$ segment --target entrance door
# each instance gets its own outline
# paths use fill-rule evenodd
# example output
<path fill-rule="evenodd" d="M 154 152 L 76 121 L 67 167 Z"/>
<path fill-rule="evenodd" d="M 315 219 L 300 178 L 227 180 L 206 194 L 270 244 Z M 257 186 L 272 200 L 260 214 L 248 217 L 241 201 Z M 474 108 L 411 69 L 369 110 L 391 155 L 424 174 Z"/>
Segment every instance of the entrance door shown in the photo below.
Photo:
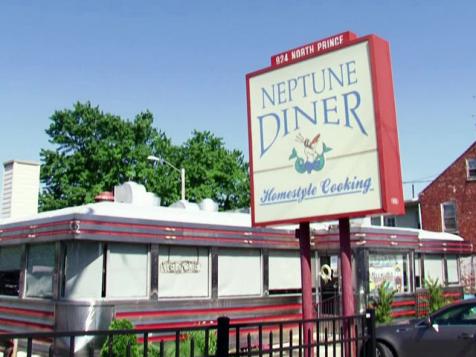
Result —
<path fill-rule="evenodd" d="M 337 255 L 320 256 L 320 265 L 318 273 L 320 277 L 320 293 L 319 314 L 322 316 L 340 315 L 339 290 L 339 280 L 338 259 Z"/>

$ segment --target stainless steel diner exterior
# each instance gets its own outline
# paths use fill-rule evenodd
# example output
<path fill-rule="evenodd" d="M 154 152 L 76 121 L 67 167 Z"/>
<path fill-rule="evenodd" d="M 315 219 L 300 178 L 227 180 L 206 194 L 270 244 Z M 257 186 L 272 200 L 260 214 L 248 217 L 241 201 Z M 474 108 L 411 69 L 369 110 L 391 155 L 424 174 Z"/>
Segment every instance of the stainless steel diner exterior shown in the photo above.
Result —
<path fill-rule="evenodd" d="M 188 208 L 142 206 L 113 202 L 101 202 L 83 206 L 42 213 L 28 218 L 0 220 L 0 330 L 4 332 L 86 330 L 107 328 L 112 319 L 129 319 L 137 329 L 195 326 L 211 324 L 220 316 L 227 316 L 235 323 L 260 322 L 301 318 L 299 245 L 293 227 L 251 228 L 249 213 L 219 212 Z M 394 281 L 399 291 L 394 306 L 394 317 L 418 317 L 424 309 L 418 298 L 425 269 L 440 265 L 447 295 L 457 300 L 462 299 L 462 286 L 458 268 L 454 279 L 453 263 L 462 257 L 470 257 L 474 251 L 472 245 L 455 236 L 417 230 L 370 226 L 363 221 L 355 221 L 351 226 L 354 280 L 353 285 L 358 313 L 366 310 L 379 276 L 378 269 L 388 269 L 385 262 L 402 265 Z M 338 228 L 331 222 L 312 225 L 314 297 L 317 315 L 322 316 L 339 315 L 339 295 Z M 79 352 L 90 340 L 78 340 L 75 347 Z M 432 264 L 425 266 L 427 260 Z"/>

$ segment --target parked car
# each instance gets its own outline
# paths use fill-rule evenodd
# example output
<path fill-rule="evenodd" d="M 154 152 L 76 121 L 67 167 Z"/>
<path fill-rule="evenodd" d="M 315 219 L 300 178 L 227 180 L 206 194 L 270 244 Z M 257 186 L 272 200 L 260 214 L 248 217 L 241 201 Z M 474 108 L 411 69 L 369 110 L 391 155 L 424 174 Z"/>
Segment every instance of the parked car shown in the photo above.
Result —
<path fill-rule="evenodd" d="M 381 326 L 376 329 L 377 348 L 376 355 L 379 357 L 395 357 L 428 356 L 437 357 L 476 356 L 476 299 L 471 299 L 452 304 L 444 307 L 426 318 L 412 321 L 406 324 L 387 326 Z"/>

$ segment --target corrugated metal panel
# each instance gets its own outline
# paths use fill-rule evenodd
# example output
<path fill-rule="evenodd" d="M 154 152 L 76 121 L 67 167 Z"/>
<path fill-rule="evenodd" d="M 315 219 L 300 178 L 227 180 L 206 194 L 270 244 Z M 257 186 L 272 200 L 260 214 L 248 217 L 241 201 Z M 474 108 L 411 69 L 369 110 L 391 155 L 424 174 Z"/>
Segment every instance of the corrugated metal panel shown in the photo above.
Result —
<path fill-rule="evenodd" d="M 49 331 L 53 331 L 55 322 L 54 306 L 54 302 L 41 302 L 43 301 L 24 299 L 26 300 L 16 299 L 0 298 L 0 332 L 28 332 Z"/>

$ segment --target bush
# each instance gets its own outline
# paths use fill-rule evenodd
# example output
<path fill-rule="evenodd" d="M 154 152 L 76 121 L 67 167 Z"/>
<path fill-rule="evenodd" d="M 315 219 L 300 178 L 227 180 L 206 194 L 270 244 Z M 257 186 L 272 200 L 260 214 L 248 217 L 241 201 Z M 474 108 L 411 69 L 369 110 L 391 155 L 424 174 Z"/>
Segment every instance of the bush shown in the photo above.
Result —
<path fill-rule="evenodd" d="M 393 318 L 391 313 L 392 311 L 392 304 L 394 300 L 394 297 L 397 292 L 397 290 L 390 289 L 390 284 L 388 281 L 384 281 L 377 289 L 377 295 L 371 304 L 371 306 L 375 309 L 376 323 L 387 324 L 391 322 Z"/>
<path fill-rule="evenodd" d="M 194 356 L 205 356 L 205 331 L 191 331 L 184 336 L 184 339 L 180 341 L 179 348 L 179 356 L 191 356 L 191 341 L 193 338 L 194 344 Z M 209 348 L 208 355 L 212 356 L 216 354 L 217 337 L 215 332 L 210 331 L 209 336 Z M 175 357 L 175 342 L 171 342 L 167 344 L 165 354 L 168 357 Z"/>
<path fill-rule="evenodd" d="M 160 347 L 156 344 L 149 343 L 148 346 L 148 356 L 151 357 L 160 357 Z M 138 346 L 138 350 L 139 356 L 143 356 L 144 355 L 144 351 L 143 344 L 141 344 Z"/>
<path fill-rule="evenodd" d="M 112 356 L 117 357 L 121 357 L 126 356 L 127 347 L 130 343 L 131 349 L 131 357 L 136 357 L 140 356 L 139 351 L 139 344 L 138 346 L 136 335 L 132 334 L 127 335 L 114 335 L 112 345 Z M 109 330 L 130 330 L 134 329 L 134 325 L 130 321 L 125 319 L 117 320 L 114 319 L 109 326 Z M 109 357 L 109 338 L 107 338 L 103 345 L 101 349 L 100 356 L 103 357 Z"/>
<path fill-rule="evenodd" d="M 189 339 L 194 339 L 194 343 L 199 352 L 203 355 L 205 354 L 205 331 L 193 331 L 188 335 Z M 208 341 L 209 355 L 215 355 L 216 351 L 217 343 L 217 337 L 215 332 L 214 331 L 210 331 Z"/>
<path fill-rule="evenodd" d="M 425 279 L 425 286 L 428 291 L 428 297 L 427 301 L 429 310 L 429 314 L 433 313 L 449 303 L 449 302 L 444 296 L 443 291 L 443 287 L 439 284 L 438 279 L 434 280 L 430 279 Z"/>

